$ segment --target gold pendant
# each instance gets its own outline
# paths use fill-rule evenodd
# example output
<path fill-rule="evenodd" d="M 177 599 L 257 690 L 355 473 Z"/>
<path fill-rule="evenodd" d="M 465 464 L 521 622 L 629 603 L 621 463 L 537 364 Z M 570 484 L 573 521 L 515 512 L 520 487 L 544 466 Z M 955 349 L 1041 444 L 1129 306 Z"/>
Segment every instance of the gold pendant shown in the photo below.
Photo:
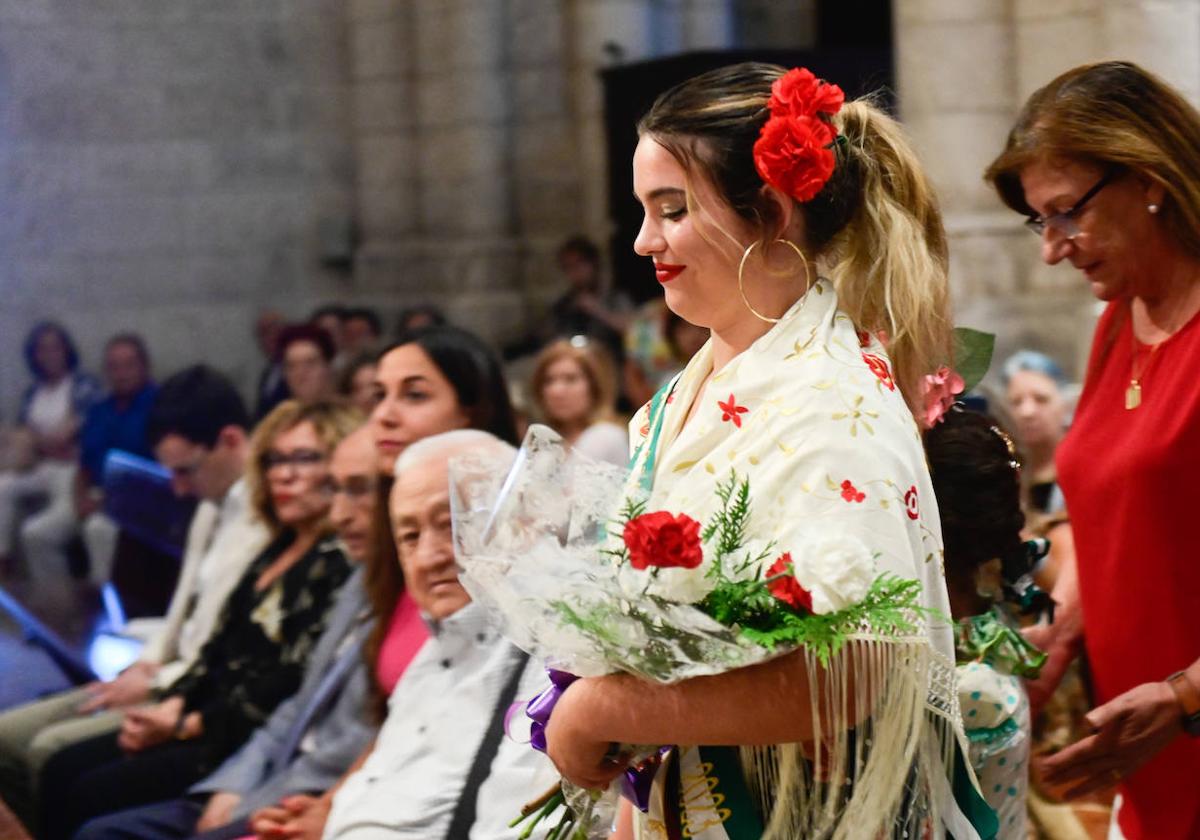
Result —
<path fill-rule="evenodd" d="M 1141 403 L 1141 388 L 1140 383 L 1136 380 L 1131 380 L 1130 384 L 1125 393 L 1125 406 L 1126 410 L 1133 410 L 1138 408 Z"/>

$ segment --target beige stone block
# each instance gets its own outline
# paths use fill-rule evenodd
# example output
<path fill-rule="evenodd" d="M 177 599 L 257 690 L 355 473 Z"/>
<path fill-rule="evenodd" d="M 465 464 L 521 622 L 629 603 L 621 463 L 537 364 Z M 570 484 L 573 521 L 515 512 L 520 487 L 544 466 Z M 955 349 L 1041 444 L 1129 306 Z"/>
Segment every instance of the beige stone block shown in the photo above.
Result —
<path fill-rule="evenodd" d="M 517 179 L 522 180 L 549 177 L 574 177 L 578 166 L 578 150 L 575 139 L 575 125 L 567 119 L 545 119 L 534 121 L 524 121 L 513 128 L 513 156 Z"/>
<path fill-rule="evenodd" d="M 734 29 L 733 12 L 729 3 L 724 0 L 689 0 L 684 7 L 682 26 L 682 38 L 686 48 L 690 50 L 727 49 L 734 47 Z"/>
<path fill-rule="evenodd" d="M 418 184 L 414 178 L 409 178 L 381 188 L 365 183 L 357 193 L 358 218 L 361 238 L 363 242 L 385 241 L 412 234 L 416 230 L 419 218 Z"/>
<path fill-rule="evenodd" d="M 1008 4 L 997 0 L 897 0 L 892 4 L 894 19 L 898 27 L 914 23 L 960 21 L 995 21 L 1005 19 L 1008 15 Z"/>
<path fill-rule="evenodd" d="M 1111 5 L 1110 0 L 1015 0 L 1013 15 L 1017 21 L 1026 21 L 1053 18 L 1091 16 L 1096 14 L 1106 5 Z"/>
<path fill-rule="evenodd" d="M 1200 4 L 1191 2 L 1141 0 L 1137 2 L 1115 2 L 1104 5 L 1103 26 L 1109 57 L 1133 61 L 1158 75 L 1185 93 L 1194 104 L 1200 101 L 1200 22 Z"/>
<path fill-rule="evenodd" d="M 355 127 L 366 133 L 382 130 L 393 130 L 411 127 L 414 123 L 414 97 L 411 83 L 406 79 L 382 79 L 357 82 L 352 88 L 353 98 L 352 109 Z"/>
<path fill-rule="evenodd" d="M 901 29 L 896 40 L 898 87 L 901 113 L 907 120 L 921 114 L 1013 108 L 1014 78 L 1012 69 L 1014 46 L 1011 27 L 1004 21 L 971 22 L 916 22 Z"/>
<path fill-rule="evenodd" d="M 504 62 L 507 46 L 504 4 L 491 2 L 469 3 L 455 2 L 433 3 L 419 3 L 416 17 L 417 35 L 414 43 L 417 65 L 425 73 L 435 70 L 456 70 L 462 68 L 499 68 Z"/>
<path fill-rule="evenodd" d="M 190 198 L 184 210 L 186 247 L 191 251 L 202 253 L 236 252 L 293 245 L 310 235 L 310 224 L 315 210 L 307 193 L 294 189 L 289 191 L 249 193 L 211 193 Z"/>
<path fill-rule="evenodd" d="M 513 111 L 516 118 L 523 122 L 531 120 L 541 121 L 549 117 L 565 117 L 571 112 L 571 106 L 566 68 L 562 65 L 551 64 L 529 68 L 513 69 L 512 76 L 514 99 Z"/>
<path fill-rule="evenodd" d="M 377 190 L 391 188 L 396 185 L 414 178 L 417 159 L 415 152 L 415 141 L 410 135 L 402 134 L 365 136 L 358 140 L 356 157 L 359 187 Z"/>
<path fill-rule="evenodd" d="M 557 64 L 566 60 L 564 37 L 566 32 L 564 5 L 553 0 L 527 0 L 510 8 L 509 19 L 508 55 L 511 65 L 518 68 L 531 65 Z"/>
<path fill-rule="evenodd" d="M 589 0 L 576 4 L 573 31 L 574 48 L 573 53 L 578 63 L 593 68 L 604 66 L 611 61 L 604 47 L 611 42 L 622 50 L 622 61 L 636 61 L 655 55 L 656 38 L 662 35 L 655 32 L 652 8 L 641 0 Z"/>
<path fill-rule="evenodd" d="M 459 180 L 439 179 L 433 182 L 423 182 L 419 193 L 421 229 L 440 234 L 501 236 L 507 234 L 513 226 L 512 201 L 508 185 L 501 179 L 495 177 Z"/>
<path fill-rule="evenodd" d="M 350 0 L 349 7 L 349 15 L 352 20 L 358 22 L 375 22 L 389 19 L 407 14 L 407 10 L 402 0 Z"/>
<path fill-rule="evenodd" d="M 411 46 L 406 21 L 401 18 L 389 18 L 365 23 L 358 23 L 350 28 L 352 76 L 360 80 L 405 76 L 408 72 Z"/>
<path fill-rule="evenodd" d="M 951 282 L 956 310 L 976 299 L 1004 297 L 1019 294 L 1025 286 L 1026 276 L 1037 254 L 1037 242 L 1024 230 L 1004 233 L 954 233 L 949 236 L 949 248 L 951 260 Z"/>
<path fill-rule="evenodd" d="M 455 73 L 418 78 L 416 84 L 418 125 L 431 129 L 455 126 L 504 123 L 510 119 L 512 106 L 507 79 L 502 74 L 491 71 L 462 70 Z"/>
<path fill-rule="evenodd" d="M 990 187 L 984 183 L 982 176 L 985 169 L 1002 149 L 1011 125 L 1011 115 L 1006 112 L 944 113 L 924 116 L 905 123 L 921 161 L 934 184 L 944 208 L 950 211 L 995 210 L 1000 204 Z"/>
<path fill-rule="evenodd" d="M 1018 104 L 1024 101 L 1031 93 L 1068 69 L 1103 58 L 1105 53 L 1101 20 L 1098 14 L 1082 14 L 1077 16 L 1059 17 L 1018 22 L 1016 33 L 1015 67 L 1017 72 L 1016 92 Z"/>
<path fill-rule="evenodd" d="M 467 125 L 440 129 L 430 129 L 420 134 L 417 143 L 417 162 L 421 179 L 427 183 L 436 184 L 443 179 L 454 181 L 474 178 L 501 179 L 509 154 L 509 127 L 502 125 Z"/>
<path fill-rule="evenodd" d="M 580 210 L 583 205 L 579 182 L 575 179 L 523 179 L 516 185 L 516 199 L 519 228 L 524 236 L 552 233 L 557 238 L 564 238 L 584 225 Z"/>

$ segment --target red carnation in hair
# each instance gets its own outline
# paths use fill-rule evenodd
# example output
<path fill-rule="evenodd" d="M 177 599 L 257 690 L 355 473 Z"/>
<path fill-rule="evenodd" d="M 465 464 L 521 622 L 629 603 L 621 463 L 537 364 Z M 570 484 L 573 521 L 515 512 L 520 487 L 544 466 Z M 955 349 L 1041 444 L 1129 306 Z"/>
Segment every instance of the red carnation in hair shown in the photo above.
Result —
<path fill-rule="evenodd" d="M 817 118 L 807 116 L 797 117 L 771 117 L 754 146 L 753 154 L 757 171 L 765 182 L 774 186 L 801 202 L 809 201 L 819 193 L 831 176 L 835 165 L 834 151 L 826 147 L 834 141 L 833 127 Z"/>
<path fill-rule="evenodd" d="M 773 83 L 771 96 L 768 105 L 773 115 L 786 114 L 806 114 L 811 115 L 816 113 L 837 114 L 844 102 L 844 93 L 840 87 L 822 81 L 805 68 L 795 68 L 782 76 Z"/>
<path fill-rule="evenodd" d="M 765 182 L 774 186 L 801 202 L 809 201 L 819 193 L 831 176 L 835 165 L 835 156 L 830 147 L 836 139 L 835 129 L 822 115 L 836 114 L 844 102 L 844 93 L 838 86 L 825 83 L 805 68 L 795 68 L 774 81 L 768 105 L 771 115 L 764 125 L 754 147 L 753 154 L 757 171 Z"/>

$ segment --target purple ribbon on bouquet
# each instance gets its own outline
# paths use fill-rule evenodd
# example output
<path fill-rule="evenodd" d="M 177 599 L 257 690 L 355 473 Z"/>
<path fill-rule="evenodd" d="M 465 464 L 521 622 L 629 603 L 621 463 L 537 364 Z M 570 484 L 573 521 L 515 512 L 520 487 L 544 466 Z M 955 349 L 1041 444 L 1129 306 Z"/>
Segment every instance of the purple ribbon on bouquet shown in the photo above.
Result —
<path fill-rule="evenodd" d="M 576 675 L 554 669 L 546 669 L 552 685 L 525 704 L 525 712 L 532 722 L 530 726 L 530 744 L 536 750 L 546 753 L 545 728 L 557 703 L 569 685 L 580 678 Z M 648 811 L 650 793 L 654 778 L 662 759 L 671 748 L 667 746 L 658 749 L 655 753 L 638 764 L 625 769 L 622 776 L 622 795 L 643 812 Z"/>

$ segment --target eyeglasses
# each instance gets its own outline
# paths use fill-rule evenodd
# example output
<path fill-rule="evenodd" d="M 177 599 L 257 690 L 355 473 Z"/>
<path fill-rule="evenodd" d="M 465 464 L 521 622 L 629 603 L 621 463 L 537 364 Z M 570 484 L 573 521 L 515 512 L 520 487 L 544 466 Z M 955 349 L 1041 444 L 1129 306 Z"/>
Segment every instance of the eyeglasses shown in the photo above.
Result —
<path fill-rule="evenodd" d="M 187 480 L 193 478 L 205 461 L 210 453 L 206 451 L 194 457 L 190 462 L 168 467 L 172 476 L 178 479 Z"/>
<path fill-rule="evenodd" d="M 1068 210 L 1045 217 L 1039 215 L 1028 218 L 1025 222 L 1025 226 L 1038 236 L 1043 237 L 1048 228 L 1060 232 L 1067 240 L 1073 240 L 1081 234 L 1076 218 L 1088 202 L 1113 180 L 1119 170 L 1114 168 L 1105 173 L 1097 183 L 1091 188 Z"/>
<path fill-rule="evenodd" d="M 351 503 L 358 504 L 364 504 L 373 500 L 377 485 L 374 478 L 366 476 L 350 476 L 343 483 L 331 478 L 322 482 L 318 489 L 326 499 L 332 499 L 340 494 L 344 494 Z"/>
<path fill-rule="evenodd" d="M 287 465 L 292 466 L 299 470 L 310 469 L 324 464 L 327 460 L 326 453 L 311 449 L 298 449 L 291 452 L 268 451 L 262 455 L 260 463 L 262 470 L 266 472 L 274 468 Z"/>

